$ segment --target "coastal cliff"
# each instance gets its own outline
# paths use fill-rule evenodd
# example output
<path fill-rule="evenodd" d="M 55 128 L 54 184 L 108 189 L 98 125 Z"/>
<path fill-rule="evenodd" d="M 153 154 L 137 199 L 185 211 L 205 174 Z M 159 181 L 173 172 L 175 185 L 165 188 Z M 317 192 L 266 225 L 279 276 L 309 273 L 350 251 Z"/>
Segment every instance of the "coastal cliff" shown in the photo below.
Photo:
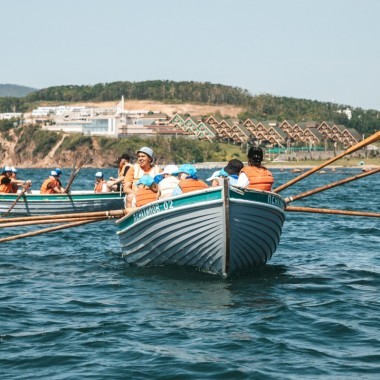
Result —
<path fill-rule="evenodd" d="M 232 158 L 246 159 L 240 145 L 226 144 L 216 142 L 212 144 L 205 141 L 197 141 L 180 137 L 165 138 L 159 135 L 148 138 L 137 137 L 115 138 L 100 136 L 91 136 L 78 133 L 50 132 L 35 125 L 14 125 L 11 121 L 9 123 L 0 125 L 0 166 L 5 165 L 19 167 L 41 168 L 54 166 L 67 167 L 73 166 L 77 162 L 85 162 L 84 166 L 100 168 L 115 166 L 116 159 L 123 153 L 128 153 L 133 159 L 138 149 L 142 146 L 149 146 L 153 148 L 155 155 L 155 162 L 161 165 L 175 162 L 179 163 L 188 162 L 224 162 Z"/>
<path fill-rule="evenodd" d="M 17 167 L 51 167 L 55 166 L 68 167 L 74 165 L 75 162 L 83 161 L 87 167 L 108 167 L 113 166 L 115 161 L 119 154 L 117 149 L 109 149 L 106 155 L 99 143 L 99 139 L 95 137 L 90 137 L 79 135 L 72 135 L 65 133 L 54 133 L 42 130 L 33 126 L 17 127 L 7 131 L 0 132 L 0 165 L 9 165 Z"/>

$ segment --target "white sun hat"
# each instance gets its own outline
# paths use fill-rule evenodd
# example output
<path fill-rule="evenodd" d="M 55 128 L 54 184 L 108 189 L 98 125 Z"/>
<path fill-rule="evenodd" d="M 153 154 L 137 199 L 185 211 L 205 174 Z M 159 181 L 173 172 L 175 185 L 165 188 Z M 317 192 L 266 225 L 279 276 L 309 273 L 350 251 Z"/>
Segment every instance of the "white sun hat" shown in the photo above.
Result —
<path fill-rule="evenodd" d="M 166 165 L 163 171 L 164 172 L 158 173 L 162 175 L 166 174 L 170 174 L 172 175 L 173 173 L 177 173 L 179 169 L 177 165 Z"/>
<path fill-rule="evenodd" d="M 218 170 L 214 172 L 211 177 L 207 178 L 206 181 L 212 181 L 220 176 L 220 170 Z"/>

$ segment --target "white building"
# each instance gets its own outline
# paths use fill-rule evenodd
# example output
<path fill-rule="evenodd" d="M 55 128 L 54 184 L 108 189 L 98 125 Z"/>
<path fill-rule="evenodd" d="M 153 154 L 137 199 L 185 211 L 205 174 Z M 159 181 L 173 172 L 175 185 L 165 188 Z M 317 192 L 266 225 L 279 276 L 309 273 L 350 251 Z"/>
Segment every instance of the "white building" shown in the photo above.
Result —
<path fill-rule="evenodd" d="M 17 119 L 22 117 L 22 113 L 0 113 L 0 120 L 9 120 L 15 118 Z"/>

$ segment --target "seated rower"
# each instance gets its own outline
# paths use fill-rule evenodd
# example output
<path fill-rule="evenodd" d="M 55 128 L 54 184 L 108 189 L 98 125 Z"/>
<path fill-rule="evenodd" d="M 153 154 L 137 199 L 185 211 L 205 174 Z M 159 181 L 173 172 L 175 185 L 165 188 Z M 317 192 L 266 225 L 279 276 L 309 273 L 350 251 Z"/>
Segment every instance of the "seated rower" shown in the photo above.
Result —
<path fill-rule="evenodd" d="M 22 186 L 26 189 L 29 189 L 31 186 L 31 182 L 30 180 L 26 181 L 19 180 L 15 177 L 16 169 L 13 168 L 8 166 L 5 166 L 2 171 L 1 175 L 0 176 L 0 192 L 5 193 L 17 193 L 18 190 L 20 186 Z"/>
<path fill-rule="evenodd" d="M 49 177 L 43 182 L 40 190 L 40 194 L 56 194 L 65 193 L 65 189 L 61 187 L 61 185 L 59 179 L 59 174 L 54 170 L 52 170 Z"/>
<path fill-rule="evenodd" d="M 104 176 L 102 172 L 97 172 L 95 175 L 95 183 L 94 192 L 97 193 L 105 193 L 109 192 L 109 188 L 106 181 L 104 180 Z"/>
<path fill-rule="evenodd" d="M 136 185 L 137 189 L 134 194 L 132 201 L 132 207 L 140 207 L 152 202 L 156 200 L 158 188 L 152 177 L 148 175 L 144 175 L 137 181 Z"/>

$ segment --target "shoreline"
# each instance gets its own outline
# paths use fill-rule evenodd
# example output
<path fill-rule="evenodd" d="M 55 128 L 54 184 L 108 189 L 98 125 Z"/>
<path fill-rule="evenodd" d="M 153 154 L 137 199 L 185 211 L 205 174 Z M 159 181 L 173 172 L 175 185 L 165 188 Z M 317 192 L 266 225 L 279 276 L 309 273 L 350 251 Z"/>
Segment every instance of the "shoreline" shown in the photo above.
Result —
<path fill-rule="evenodd" d="M 288 163 L 278 163 L 274 164 L 270 163 L 263 163 L 263 167 L 264 166 L 269 169 L 310 169 L 318 166 L 324 162 L 322 160 L 321 163 L 311 164 L 300 164 L 296 163 L 292 164 Z M 375 169 L 380 168 L 380 164 L 368 164 L 360 165 L 356 164 L 354 165 L 328 165 L 323 168 L 332 169 Z M 197 169 L 219 169 L 224 167 L 228 163 L 224 162 L 207 162 L 203 163 L 194 163 L 193 166 Z M 25 166 L 23 165 L 18 165 L 16 169 L 44 169 L 48 170 L 52 167 L 57 165 L 46 166 L 32 165 Z M 110 169 L 112 168 L 117 169 L 116 166 L 104 166 L 88 165 L 84 165 L 83 168 L 102 169 Z M 62 166 L 66 169 L 71 169 L 71 166 Z M 166 165 L 159 164 L 157 165 L 163 168 Z M 247 165 L 247 162 L 242 162 L 246 165 Z"/>
<path fill-rule="evenodd" d="M 288 163 L 278 163 L 274 164 L 270 163 L 263 163 L 263 167 L 264 166 L 269 169 L 300 169 L 298 170 L 306 169 L 310 169 L 318 166 L 324 163 L 324 160 L 319 163 L 313 164 L 300 164 L 296 163 L 292 164 Z M 332 170 L 339 169 L 362 169 L 360 170 L 366 169 L 370 170 L 380 168 L 380 163 L 379 165 L 373 164 L 364 165 L 360 165 L 354 164 L 356 165 L 327 165 L 325 168 Z M 198 169 L 216 169 L 224 167 L 227 163 L 223 162 L 216 163 L 200 163 L 199 164 L 195 163 L 194 166 Z M 247 162 L 242 162 L 246 165 L 247 165 Z"/>

